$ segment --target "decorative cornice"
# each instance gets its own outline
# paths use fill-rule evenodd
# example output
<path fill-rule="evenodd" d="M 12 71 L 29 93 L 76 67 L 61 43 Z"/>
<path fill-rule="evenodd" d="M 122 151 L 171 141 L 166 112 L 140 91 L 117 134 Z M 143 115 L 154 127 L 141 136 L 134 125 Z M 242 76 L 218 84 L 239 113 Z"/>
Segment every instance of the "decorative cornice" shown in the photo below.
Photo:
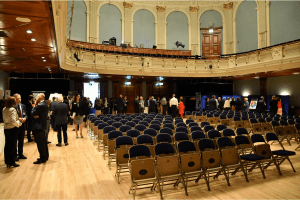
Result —
<path fill-rule="evenodd" d="M 123 6 L 128 9 L 131 9 L 133 5 L 133 3 L 123 2 Z"/>
<path fill-rule="evenodd" d="M 198 11 L 199 7 L 200 6 L 193 6 L 195 7 L 191 6 L 190 5 L 189 10 L 191 13 L 196 13 Z"/>
<path fill-rule="evenodd" d="M 231 3 L 223 4 L 223 8 L 226 10 L 231 10 L 233 6 L 233 2 L 229 2 Z"/>
<path fill-rule="evenodd" d="M 166 8 L 166 6 L 156 6 L 157 11 L 160 12 L 164 12 Z"/>

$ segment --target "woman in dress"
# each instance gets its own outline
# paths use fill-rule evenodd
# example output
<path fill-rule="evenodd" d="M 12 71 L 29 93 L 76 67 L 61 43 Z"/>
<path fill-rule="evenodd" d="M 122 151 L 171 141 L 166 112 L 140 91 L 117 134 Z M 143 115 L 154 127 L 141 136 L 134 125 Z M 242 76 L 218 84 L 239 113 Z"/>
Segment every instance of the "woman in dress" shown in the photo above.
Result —
<path fill-rule="evenodd" d="M 79 94 L 78 93 L 75 97 L 75 101 L 72 104 L 72 111 L 71 116 L 72 114 L 72 119 L 74 119 L 75 130 L 76 134 L 76 138 L 78 139 L 78 126 L 76 125 L 79 125 L 81 138 L 83 138 L 82 131 L 82 127 L 83 121 L 85 110 L 83 102 L 81 99 L 81 95 Z"/>
<path fill-rule="evenodd" d="M 185 106 L 183 103 L 183 101 L 181 98 L 180 101 L 178 108 L 179 106 L 179 113 L 181 118 L 183 118 L 183 117 Z"/>
<path fill-rule="evenodd" d="M 277 114 L 282 115 L 282 103 L 280 98 L 277 98 L 278 104 L 278 109 Z"/>
<path fill-rule="evenodd" d="M 5 102 L 5 106 L 3 110 L 4 130 L 5 138 L 5 144 L 4 153 L 5 163 L 7 166 L 7 168 L 10 168 L 11 166 L 15 167 L 19 167 L 19 165 L 15 163 L 15 158 L 17 141 L 18 133 L 18 129 L 22 124 L 19 120 L 19 118 L 16 109 L 15 110 L 16 105 L 16 101 L 15 97 L 8 97 L 8 98 Z"/>

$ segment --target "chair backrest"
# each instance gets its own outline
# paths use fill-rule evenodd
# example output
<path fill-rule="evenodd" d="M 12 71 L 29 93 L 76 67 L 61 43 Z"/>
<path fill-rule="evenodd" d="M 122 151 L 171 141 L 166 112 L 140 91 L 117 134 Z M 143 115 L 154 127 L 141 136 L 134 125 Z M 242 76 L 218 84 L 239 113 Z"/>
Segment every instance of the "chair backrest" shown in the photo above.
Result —
<path fill-rule="evenodd" d="M 157 144 L 158 143 L 167 142 L 168 143 L 172 143 L 172 139 L 170 135 L 165 133 L 161 133 L 163 134 L 158 134 L 156 137 Z"/>
<path fill-rule="evenodd" d="M 288 124 L 290 125 L 294 125 L 295 123 L 294 119 L 288 119 Z"/>
<path fill-rule="evenodd" d="M 163 122 L 163 124 L 167 124 L 168 123 L 172 124 L 173 122 L 171 120 L 165 119 Z"/>
<path fill-rule="evenodd" d="M 187 119 L 186 121 L 186 125 L 187 124 L 194 122 L 194 120 L 192 119 Z"/>
<path fill-rule="evenodd" d="M 129 150 L 129 154 L 130 158 L 138 157 L 143 156 L 150 157 L 151 155 L 151 153 L 149 147 L 148 147 L 144 145 L 134 145 L 136 146 L 132 146 Z"/>
<path fill-rule="evenodd" d="M 137 124 L 142 124 L 146 126 L 146 127 L 150 125 L 149 124 L 147 121 L 141 121 Z"/>
<path fill-rule="evenodd" d="M 170 154 L 174 154 L 175 152 L 173 145 L 169 143 L 160 143 L 156 145 L 155 146 L 155 154 L 157 155 L 166 154 L 166 155 Z"/>
<path fill-rule="evenodd" d="M 194 126 L 190 127 L 191 132 L 196 131 L 201 131 L 202 133 L 202 128 L 198 126 Z"/>
<path fill-rule="evenodd" d="M 142 121 L 148 121 L 146 122 L 151 123 L 152 119 L 148 118 L 146 118 Z"/>
<path fill-rule="evenodd" d="M 120 123 L 124 124 L 123 125 L 127 123 L 129 121 L 127 119 L 124 119 L 120 120 Z"/>
<path fill-rule="evenodd" d="M 219 149 L 226 147 L 233 147 L 235 146 L 231 139 L 227 137 L 220 137 L 219 139 L 218 137 L 217 144 L 218 142 Z"/>
<path fill-rule="evenodd" d="M 140 120 L 141 120 L 145 119 L 141 116 L 137 116 L 137 117 L 134 118 Z"/>
<path fill-rule="evenodd" d="M 288 125 L 287 121 L 283 120 L 280 120 L 280 125 L 283 126 L 287 126 Z"/>
<path fill-rule="evenodd" d="M 126 120 L 131 121 L 132 121 L 133 118 L 131 117 L 125 117 Z"/>
<path fill-rule="evenodd" d="M 223 130 L 223 136 L 226 137 L 235 136 L 234 130 L 230 129 L 227 129 L 227 128 Z"/>
<path fill-rule="evenodd" d="M 143 131 L 148 128 L 144 125 L 140 124 L 139 124 L 135 126 L 135 129 L 139 131 Z"/>
<path fill-rule="evenodd" d="M 110 125 L 106 123 L 101 123 L 99 124 L 98 125 L 98 129 L 104 129 L 104 127 L 108 127 Z"/>
<path fill-rule="evenodd" d="M 175 137 L 175 141 L 189 140 L 189 135 L 188 137 L 187 133 L 183 132 L 177 132 L 174 137 Z"/>
<path fill-rule="evenodd" d="M 177 125 L 179 123 L 183 122 L 182 118 L 181 120 L 175 120 L 175 125 Z"/>
<path fill-rule="evenodd" d="M 258 123 L 258 121 L 254 118 L 250 118 L 250 122 L 253 123 Z"/>
<path fill-rule="evenodd" d="M 155 136 L 157 135 L 157 131 L 155 129 L 149 128 L 150 129 L 145 129 L 144 132 L 144 134 L 148 135 Z"/>
<path fill-rule="evenodd" d="M 277 121 L 271 121 L 271 123 L 273 127 L 280 126 L 279 122 Z"/>
<path fill-rule="evenodd" d="M 266 134 L 266 138 L 267 142 L 274 141 L 279 141 L 279 140 L 276 134 L 271 132 Z"/>
<path fill-rule="evenodd" d="M 204 151 L 210 149 L 214 149 L 216 148 L 214 142 L 210 139 L 205 139 L 207 138 L 200 140 L 199 140 L 198 144 L 200 151 Z"/>
<path fill-rule="evenodd" d="M 242 120 L 244 121 L 249 119 L 248 116 L 242 116 Z"/>
<path fill-rule="evenodd" d="M 196 148 L 193 142 L 189 141 L 182 141 L 178 143 L 178 152 L 180 153 L 184 153 L 196 151 Z"/>
<path fill-rule="evenodd" d="M 119 130 L 122 132 L 128 132 L 126 131 L 131 130 L 131 126 L 127 125 L 122 125 L 124 126 L 119 127 Z"/>
<path fill-rule="evenodd" d="M 166 124 L 164 124 L 163 127 L 166 128 L 170 128 L 170 129 L 174 130 L 174 125 L 170 123 L 171 124 L 168 123 Z"/>
<path fill-rule="evenodd" d="M 201 122 L 200 125 L 202 128 L 207 125 L 211 125 L 210 124 L 209 122 Z"/>
<path fill-rule="evenodd" d="M 137 144 L 148 144 L 153 145 L 154 144 L 153 139 L 150 135 L 139 135 L 137 138 Z"/>
<path fill-rule="evenodd" d="M 111 126 L 107 126 L 103 128 L 103 133 L 106 134 L 113 130 L 116 130 L 116 128 Z"/>
<path fill-rule="evenodd" d="M 152 124 L 148 127 L 151 128 L 152 128 L 156 130 L 157 131 L 159 131 L 161 129 L 160 125 L 156 124 Z"/>
<path fill-rule="evenodd" d="M 220 131 L 221 131 L 227 128 L 227 126 L 222 124 L 218 125 L 217 126 L 217 130 Z"/>
<path fill-rule="evenodd" d="M 272 120 L 272 118 L 268 117 L 264 119 L 268 122 L 271 122 Z"/>
<path fill-rule="evenodd" d="M 233 120 L 236 121 L 240 121 L 241 120 L 240 116 L 234 116 Z"/>
<path fill-rule="evenodd" d="M 137 124 L 142 120 L 137 119 L 133 119 L 132 121 Z"/>
<path fill-rule="evenodd" d="M 193 131 L 191 134 L 193 140 L 201 139 L 205 138 L 205 134 L 201 131 Z"/>
<path fill-rule="evenodd" d="M 259 119 L 258 117 L 258 121 L 261 123 L 266 122 L 264 118 L 260 117 Z"/>
<path fill-rule="evenodd" d="M 184 122 L 180 122 L 176 124 L 176 127 L 187 127 L 185 123 Z"/>
<path fill-rule="evenodd" d="M 115 117 L 114 120 L 116 120 L 118 122 L 124 118 L 120 117 Z"/>
<path fill-rule="evenodd" d="M 131 127 L 135 127 L 136 125 L 136 123 L 131 121 L 129 122 L 127 122 L 126 125 L 129 125 Z"/>
<path fill-rule="evenodd" d="M 249 135 L 249 134 L 246 128 L 237 128 L 236 131 L 237 135 Z"/>
<path fill-rule="evenodd" d="M 299 132 L 300 128 L 300 123 L 296 123 L 298 124 L 295 124 L 295 127 Z"/>
<path fill-rule="evenodd" d="M 110 140 L 116 138 L 120 136 L 123 136 L 122 132 L 120 131 L 113 130 L 109 132 L 108 135 L 108 139 Z"/>
<path fill-rule="evenodd" d="M 188 133 L 188 131 L 186 127 L 177 127 L 176 129 L 176 133 L 179 132 L 183 132 Z"/>
<path fill-rule="evenodd" d="M 215 130 L 212 130 L 208 131 L 208 138 L 213 139 L 221 137 L 221 135 L 219 131 Z"/>
<path fill-rule="evenodd" d="M 251 137 L 251 139 L 252 143 L 256 143 L 261 142 L 265 143 L 265 140 L 263 136 L 259 134 L 253 134 Z"/>
<path fill-rule="evenodd" d="M 170 135 L 173 135 L 173 130 L 167 127 L 160 129 L 160 135 L 162 133 L 166 133 Z"/>
<path fill-rule="evenodd" d="M 94 126 L 99 126 L 97 125 L 104 122 L 101 120 L 97 120 L 94 122 Z"/>
<path fill-rule="evenodd" d="M 204 131 L 207 132 L 211 130 L 214 130 L 214 127 L 210 125 L 206 125 L 205 127 L 204 125 Z"/>
<path fill-rule="evenodd" d="M 122 126 L 122 123 L 120 122 L 115 122 L 111 125 L 114 127 L 118 128 Z"/>
<path fill-rule="evenodd" d="M 240 135 L 235 137 L 235 141 L 237 145 L 250 145 L 251 144 L 249 140 L 246 136 Z"/>
<path fill-rule="evenodd" d="M 109 120 L 106 122 L 110 125 L 111 125 L 115 122 L 118 122 L 115 120 Z"/>
<path fill-rule="evenodd" d="M 129 136 L 120 136 L 116 138 L 116 148 L 119 148 L 123 145 L 133 145 L 133 139 Z"/>
<path fill-rule="evenodd" d="M 152 122 L 151 120 L 151 125 L 154 124 L 161 125 L 161 122 L 157 120 L 153 120 Z"/>
<path fill-rule="evenodd" d="M 140 131 L 139 131 L 135 129 L 130 129 L 132 130 L 128 130 L 126 133 L 126 135 L 132 137 L 136 137 L 140 135 Z"/>

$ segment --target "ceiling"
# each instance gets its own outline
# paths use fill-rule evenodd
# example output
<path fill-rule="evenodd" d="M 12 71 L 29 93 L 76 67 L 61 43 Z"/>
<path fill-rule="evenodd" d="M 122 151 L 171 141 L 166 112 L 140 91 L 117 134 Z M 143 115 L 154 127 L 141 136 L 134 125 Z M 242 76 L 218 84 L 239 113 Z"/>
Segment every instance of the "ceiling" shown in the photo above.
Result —
<path fill-rule="evenodd" d="M 23 73 L 59 73 L 58 59 L 56 51 L 56 45 L 51 13 L 51 1 L 0 1 L 0 70 L 10 73 L 10 72 Z M 30 30 L 33 33 L 26 33 Z M 35 39 L 35 42 L 30 40 Z"/>

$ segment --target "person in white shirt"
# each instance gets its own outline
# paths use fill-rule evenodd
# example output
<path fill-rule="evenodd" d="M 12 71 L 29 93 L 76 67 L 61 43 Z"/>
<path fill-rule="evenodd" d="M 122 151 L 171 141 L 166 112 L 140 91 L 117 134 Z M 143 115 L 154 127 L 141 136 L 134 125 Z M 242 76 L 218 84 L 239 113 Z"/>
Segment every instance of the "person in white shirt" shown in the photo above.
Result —
<path fill-rule="evenodd" d="M 230 97 L 227 97 L 227 99 L 224 104 L 224 109 L 226 110 L 230 110 L 231 106 L 230 108 Z"/>
<path fill-rule="evenodd" d="M 140 114 L 144 113 L 145 105 L 145 103 L 142 96 L 140 96 L 140 102 L 139 100 L 140 108 Z"/>
<path fill-rule="evenodd" d="M 21 125 L 22 127 L 22 123 L 23 122 L 19 121 L 19 117 L 15 108 L 16 104 L 16 100 L 15 97 L 8 97 L 8 98 L 5 103 L 5 106 L 3 110 L 3 118 L 4 124 L 5 144 L 4 153 L 5 163 L 7 166 L 7 168 L 10 168 L 11 166 L 15 167 L 19 167 L 19 165 L 15 163 L 16 145 L 17 145 L 18 129 Z"/>
<path fill-rule="evenodd" d="M 170 101 L 170 106 L 172 109 L 172 117 L 175 118 L 176 116 L 176 110 L 178 106 L 178 101 L 176 97 L 175 99 L 175 94 L 173 94 L 173 97 Z"/>

